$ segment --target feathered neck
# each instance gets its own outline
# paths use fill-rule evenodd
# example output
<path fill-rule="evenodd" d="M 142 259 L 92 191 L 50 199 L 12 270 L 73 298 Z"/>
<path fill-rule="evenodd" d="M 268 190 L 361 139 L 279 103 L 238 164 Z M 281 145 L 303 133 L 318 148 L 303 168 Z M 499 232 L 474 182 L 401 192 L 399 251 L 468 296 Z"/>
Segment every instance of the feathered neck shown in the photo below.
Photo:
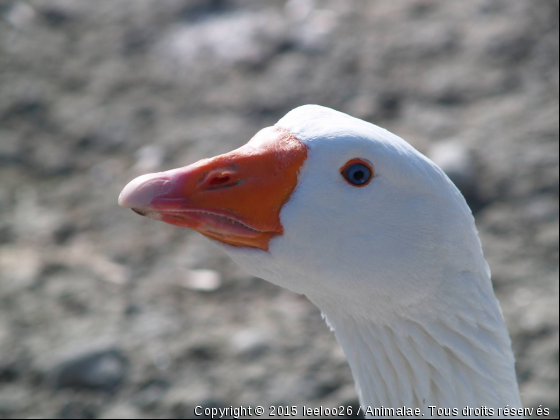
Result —
<path fill-rule="evenodd" d="M 481 407 L 494 408 L 494 415 L 498 418 L 498 409 L 506 406 L 520 408 L 521 404 L 515 372 L 510 340 L 496 298 L 494 308 L 478 320 L 457 314 L 436 319 L 420 318 L 412 319 L 403 313 L 382 324 L 375 321 L 341 314 L 333 311 L 330 305 L 315 301 L 322 309 L 328 324 L 332 328 L 348 359 L 356 384 L 362 407 L 403 407 L 420 408 L 426 419 L 434 415 L 429 406 L 448 408 L 457 408 L 459 413 L 445 412 L 452 417 L 462 417 L 462 409 L 466 407 L 476 408 Z"/>

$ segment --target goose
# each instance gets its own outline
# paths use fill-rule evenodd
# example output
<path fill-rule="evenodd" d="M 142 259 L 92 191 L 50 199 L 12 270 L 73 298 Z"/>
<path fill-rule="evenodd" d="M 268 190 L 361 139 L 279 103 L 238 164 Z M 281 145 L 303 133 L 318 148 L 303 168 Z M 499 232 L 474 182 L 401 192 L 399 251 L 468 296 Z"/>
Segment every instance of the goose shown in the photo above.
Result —
<path fill-rule="evenodd" d="M 309 298 L 321 311 L 348 359 L 363 412 L 371 417 L 413 416 L 436 417 L 497 417 L 521 415 L 521 405 L 510 338 L 493 287 L 472 214 L 463 196 L 441 169 L 404 140 L 378 126 L 322 106 L 306 104 L 287 113 L 276 125 L 262 129 L 247 144 L 233 151 L 177 169 L 141 176 L 128 183 L 119 196 L 119 204 L 151 219 L 196 230 L 219 246 L 249 273 Z"/>

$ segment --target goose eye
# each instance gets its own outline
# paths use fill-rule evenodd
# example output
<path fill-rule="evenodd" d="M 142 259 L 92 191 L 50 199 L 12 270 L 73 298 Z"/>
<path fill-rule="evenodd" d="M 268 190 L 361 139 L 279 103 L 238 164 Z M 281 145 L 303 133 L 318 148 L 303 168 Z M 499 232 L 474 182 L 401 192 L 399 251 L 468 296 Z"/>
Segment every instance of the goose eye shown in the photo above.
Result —
<path fill-rule="evenodd" d="M 367 185 L 371 180 L 373 175 L 373 171 L 372 166 L 360 159 L 353 159 L 346 164 L 341 170 L 341 174 L 349 184 L 360 187 Z"/>

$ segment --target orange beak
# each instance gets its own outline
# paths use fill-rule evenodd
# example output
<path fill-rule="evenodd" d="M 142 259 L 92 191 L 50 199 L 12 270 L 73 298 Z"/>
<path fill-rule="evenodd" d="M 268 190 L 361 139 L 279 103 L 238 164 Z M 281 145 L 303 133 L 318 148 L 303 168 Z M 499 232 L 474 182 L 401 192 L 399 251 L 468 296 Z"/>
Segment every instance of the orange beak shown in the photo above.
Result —
<path fill-rule="evenodd" d="M 139 214 L 174 225 L 193 229 L 208 237 L 230 245 L 251 247 L 267 250 L 270 239 L 283 233 L 283 228 L 280 221 L 280 211 L 296 187 L 299 170 L 307 156 L 307 148 L 289 132 L 273 127 L 269 127 L 262 130 L 246 145 L 229 153 L 203 160 L 189 166 L 165 172 L 141 176 L 132 181 L 124 188 L 119 197 L 119 205 L 130 208 Z"/>

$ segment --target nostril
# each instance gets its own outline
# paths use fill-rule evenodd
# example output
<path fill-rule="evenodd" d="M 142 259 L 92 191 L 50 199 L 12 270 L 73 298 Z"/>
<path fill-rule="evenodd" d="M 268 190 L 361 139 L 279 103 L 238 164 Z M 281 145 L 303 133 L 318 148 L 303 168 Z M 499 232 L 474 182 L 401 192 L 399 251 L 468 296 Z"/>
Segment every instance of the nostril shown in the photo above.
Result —
<path fill-rule="evenodd" d="M 208 184 L 210 186 L 215 186 L 222 185 L 226 183 L 230 180 L 230 176 L 226 174 L 222 175 L 216 176 L 211 179 Z"/>

